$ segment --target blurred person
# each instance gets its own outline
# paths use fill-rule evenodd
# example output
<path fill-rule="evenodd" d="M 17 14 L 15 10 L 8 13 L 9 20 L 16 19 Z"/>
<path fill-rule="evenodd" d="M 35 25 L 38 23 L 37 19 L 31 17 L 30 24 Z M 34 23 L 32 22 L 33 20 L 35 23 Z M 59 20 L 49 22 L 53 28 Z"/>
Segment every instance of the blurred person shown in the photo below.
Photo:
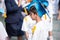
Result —
<path fill-rule="evenodd" d="M 8 36 L 4 26 L 3 24 L 4 22 L 3 14 L 4 14 L 6 8 L 5 7 L 4 0 L 0 0 L 0 40 L 8 40 Z M 3 23 L 2 24 L 2 22 L 3 22 Z"/>
<path fill-rule="evenodd" d="M 6 31 L 2 22 L 0 20 L 0 40 L 8 40 L 8 36 Z"/>
<path fill-rule="evenodd" d="M 48 0 L 49 4 L 48 8 L 50 17 L 51 17 L 51 21 L 53 18 L 53 14 L 57 14 L 58 12 L 58 0 Z"/>
<path fill-rule="evenodd" d="M 35 7 L 33 6 L 30 8 L 33 10 L 30 10 L 30 14 L 32 19 L 35 20 L 36 20 L 37 23 L 33 26 L 32 31 L 32 40 L 47 40 L 47 39 L 49 35 L 49 40 L 53 40 L 52 35 L 52 27 L 50 27 L 51 25 L 46 21 L 42 20 L 40 14 L 38 14 Z M 39 16 L 38 17 L 38 15 L 39 15 Z M 43 15 L 42 14 L 42 16 L 43 16 Z"/>
<path fill-rule="evenodd" d="M 5 19 L 6 25 L 6 30 L 8 34 L 9 38 L 11 38 L 13 36 L 17 36 L 18 38 L 18 40 L 22 40 L 22 35 L 23 37 L 24 33 L 21 29 L 22 28 L 23 18 L 24 18 L 22 14 L 20 13 L 24 10 L 23 9 L 21 5 L 21 0 L 5 0 L 5 3 L 7 12 L 6 15 L 7 13 L 7 18 Z"/>
<path fill-rule="evenodd" d="M 4 20 L 4 18 L 2 18 L 2 15 L 3 17 L 6 10 L 4 0 L 0 0 L 0 13 L 2 13 L 2 14 L 1 18 L 0 19 L 2 19 Z M 2 21 L 3 20 L 1 20 L 1 21 Z"/>

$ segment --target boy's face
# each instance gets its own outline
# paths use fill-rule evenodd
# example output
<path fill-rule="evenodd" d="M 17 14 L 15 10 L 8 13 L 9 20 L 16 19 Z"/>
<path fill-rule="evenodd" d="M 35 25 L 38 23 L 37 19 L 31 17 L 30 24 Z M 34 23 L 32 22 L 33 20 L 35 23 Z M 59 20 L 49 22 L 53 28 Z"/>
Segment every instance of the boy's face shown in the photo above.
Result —
<path fill-rule="evenodd" d="M 31 12 L 31 14 L 30 15 L 33 20 L 36 20 L 37 14 L 35 14 Z"/>

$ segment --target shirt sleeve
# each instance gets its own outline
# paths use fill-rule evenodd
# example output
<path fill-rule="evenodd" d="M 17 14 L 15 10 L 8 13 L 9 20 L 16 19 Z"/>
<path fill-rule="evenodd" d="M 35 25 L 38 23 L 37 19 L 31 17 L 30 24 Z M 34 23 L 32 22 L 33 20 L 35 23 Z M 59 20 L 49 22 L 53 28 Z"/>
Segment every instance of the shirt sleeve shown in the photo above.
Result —
<path fill-rule="evenodd" d="M 28 18 L 24 18 L 22 26 L 22 30 L 24 31 L 28 31 L 28 23 L 26 22 L 28 22 L 27 19 Z"/>

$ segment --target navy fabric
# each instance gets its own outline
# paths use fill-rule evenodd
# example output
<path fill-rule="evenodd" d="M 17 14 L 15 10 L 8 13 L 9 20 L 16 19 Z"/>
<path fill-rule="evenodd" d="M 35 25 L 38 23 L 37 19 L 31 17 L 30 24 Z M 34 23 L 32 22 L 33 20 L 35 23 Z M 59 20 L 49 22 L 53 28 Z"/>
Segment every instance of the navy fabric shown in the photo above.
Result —
<path fill-rule="evenodd" d="M 19 21 L 23 22 L 21 21 L 23 21 L 23 17 L 21 13 L 22 9 L 23 10 L 22 6 L 18 7 L 18 5 L 16 4 L 14 0 L 5 0 L 5 3 L 7 11 L 7 15 L 6 22 L 9 23 L 15 23 Z"/>
<path fill-rule="evenodd" d="M 7 11 L 7 18 L 5 19 L 6 25 L 6 30 L 9 36 L 21 36 L 25 34 L 23 33 L 25 32 L 21 31 L 22 24 L 23 22 L 23 18 L 24 18 L 22 14 L 21 13 L 23 9 L 22 6 L 18 7 L 18 6 L 15 2 L 14 0 L 5 0 L 5 3 Z"/>
<path fill-rule="evenodd" d="M 8 34 L 8 36 L 23 36 L 24 34 L 24 32 L 20 29 L 22 28 L 21 25 L 23 25 L 19 22 L 15 23 L 6 23 L 6 30 Z"/>
<path fill-rule="evenodd" d="M 58 3 L 59 7 L 59 11 L 60 9 L 60 0 L 59 1 L 59 5 Z"/>

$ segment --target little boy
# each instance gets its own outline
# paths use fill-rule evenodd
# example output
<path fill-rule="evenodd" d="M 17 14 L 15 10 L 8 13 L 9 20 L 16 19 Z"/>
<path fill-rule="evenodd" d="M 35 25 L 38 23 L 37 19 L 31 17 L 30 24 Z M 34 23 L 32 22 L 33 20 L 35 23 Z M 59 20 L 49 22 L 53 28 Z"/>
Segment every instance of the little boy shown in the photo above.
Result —
<path fill-rule="evenodd" d="M 34 21 L 35 19 L 37 23 L 33 26 L 32 31 L 32 40 L 47 40 L 47 39 L 49 35 L 49 40 L 53 40 L 52 37 L 52 27 L 50 27 L 51 25 L 50 26 L 48 22 L 41 19 L 41 17 L 37 12 L 35 7 L 33 6 L 32 5 L 30 12 L 31 17 Z M 39 15 L 39 16 L 38 17 L 38 15 Z M 42 14 L 42 16 L 43 16 L 43 15 Z"/>

